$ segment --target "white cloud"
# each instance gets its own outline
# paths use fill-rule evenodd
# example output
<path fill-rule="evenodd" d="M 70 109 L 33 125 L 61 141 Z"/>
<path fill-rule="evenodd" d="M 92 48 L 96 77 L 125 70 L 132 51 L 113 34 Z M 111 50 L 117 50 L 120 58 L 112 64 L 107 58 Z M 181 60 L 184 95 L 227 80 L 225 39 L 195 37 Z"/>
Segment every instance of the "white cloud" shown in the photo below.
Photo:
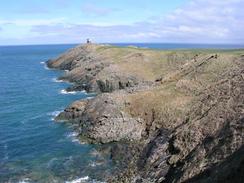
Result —
<path fill-rule="evenodd" d="M 157 29 L 171 30 L 170 36 L 175 36 L 171 34 L 173 34 L 187 38 L 191 40 L 195 40 L 199 42 L 232 42 L 243 41 L 244 33 L 239 32 L 244 28 L 244 14 L 242 8 L 244 6 L 244 2 L 240 0 L 224 0 L 226 1 L 218 0 L 193 0 L 186 6 L 176 10 L 165 18 L 156 23 L 158 24 Z"/>
<path fill-rule="evenodd" d="M 66 24 L 67 20 L 67 18 L 56 18 L 54 19 L 22 19 L 6 20 L 0 19 L 0 25 L 5 25 L 10 24 L 18 26 L 30 26 L 45 25 L 49 25 L 62 24 Z"/>
<path fill-rule="evenodd" d="M 208 43 L 244 43 L 244 12 L 242 8 L 244 7 L 244 0 L 193 0 L 164 17 L 155 18 L 153 20 L 126 25 L 118 25 L 110 24 L 107 22 L 87 23 L 83 22 L 72 22 L 65 18 L 28 20 L 14 20 L 10 21 L 6 20 L 0 20 L 0 25 L 6 23 L 11 23 L 20 26 L 31 26 L 31 32 L 36 36 L 34 40 L 51 41 L 62 41 L 67 43 L 68 39 L 72 42 L 79 42 L 83 39 L 90 37 L 99 42 L 175 42 Z M 83 10 L 93 15 L 105 15 L 113 10 L 105 9 L 91 4 Z"/>

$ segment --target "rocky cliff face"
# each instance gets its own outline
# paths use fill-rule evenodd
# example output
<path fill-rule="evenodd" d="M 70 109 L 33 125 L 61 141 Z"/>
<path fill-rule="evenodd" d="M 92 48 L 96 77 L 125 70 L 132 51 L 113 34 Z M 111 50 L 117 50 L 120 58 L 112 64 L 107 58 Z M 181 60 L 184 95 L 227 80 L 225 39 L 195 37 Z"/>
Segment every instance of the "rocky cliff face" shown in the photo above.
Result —
<path fill-rule="evenodd" d="M 57 116 L 57 120 L 68 120 L 72 119 L 77 121 L 78 119 L 80 126 L 80 131 L 82 135 L 94 142 L 104 143 L 123 140 L 125 141 L 138 140 L 141 138 L 144 127 L 142 121 L 138 118 L 132 118 L 129 114 L 122 111 L 121 108 L 123 108 L 125 104 L 123 100 L 119 100 L 123 94 L 122 91 L 118 97 L 119 98 L 114 98 L 107 94 L 103 94 L 97 97 L 96 100 L 84 101 L 86 102 L 80 101 L 74 102 L 73 104 Z"/>
<path fill-rule="evenodd" d="M 224 52 L 210 51 L 159 51 L 131 48 L 120 48 L 102 45 L 84 45 L 73 49 L 56 59 L 48 62 L 48 66 L 52 68 L 70 70 L 67 74 L 60 78 L 76 83 L 71 89 L 93 91 L 100 93 L 95 99 L 75 102 L 68 107 L 58 116 L 57 120 L 71 121 L 78 124 L 80 133 L 91 143 L 116 143 L 110 148 L 111 158 L 116 162 L 123 165 L 119 173 L 107 181 L 110 182 L 223 182 L 242 182 L 244 173 L 244 157 L 243 153 L 244 147 L 244 60 L 243 51 L 228 51 Z"/>
<path fill-rule="evenodd" d="M 118 67 L 111 58 L 105 55 L 99 54 L 104 52 L 98 50 L 106 46 L 103 46 L 88 44 L 90 45 L 79 46 L 70 50 L 66 53 L 62 55 L 58 58 L 54 60 L 49 60 L 46 65 L 51 68 L 65 70 L 69 70 L 65 75 L 60 77 L 59 79 L 68 81 L 74 83 L 74 86 L 67 89 L 68 91 L 77 90 L 85 90 L 89 92 L 111 92 L 118 89 L 124 89 L 127 87 L 132 87 L 144 82 L 143 79 L 136 76 L 132 74 L 127 73 L 119 69 Z"/>
<path fill-rule="evenodd" d="M 244 69 L 229 74 L 226 78 L 205 90 L 197 98 L 188 115 L 188 119 L 184 121 L 177 127 L 172 129 L 172 132 L 166 137 L 167 133 L 160 132 L 156 138 L 146 145 L 147 157 L 142 156 L 140 161 L 143 161 L 142 172 L 142 177 L 146 179 L 149 177 L 154 182 L 234 182 L 242 182 L 243 168 L 243 155 L 237 155 L 239 151 L 242 151 L 244 139 L 243 134 L 244 127 L 243 104 L 244 94 L 243 96 L 244 86 L 243 77 Z M 148 146 L 153 142 L 153 147 L 148 150 Z"/>

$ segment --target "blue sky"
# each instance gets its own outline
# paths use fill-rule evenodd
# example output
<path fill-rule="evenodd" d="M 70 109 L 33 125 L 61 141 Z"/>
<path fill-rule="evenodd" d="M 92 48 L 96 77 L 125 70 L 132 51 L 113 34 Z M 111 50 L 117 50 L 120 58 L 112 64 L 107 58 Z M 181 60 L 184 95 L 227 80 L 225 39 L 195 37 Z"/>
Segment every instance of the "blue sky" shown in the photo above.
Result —
<path fill-rule="evenodd" d="M 9 0 L 1 2 L 0 11 L 0 45 L 28 44 L 77 43 L 82 42 L 88 37 L 97 42 L 165 42 L 172 43 L 176 42 L 185 43 L 227 43 L 240 44 L 244 43 L 244 12 L 242 8 L 244 7 L 244 0 L 149 0 L 50 0 Z"/>

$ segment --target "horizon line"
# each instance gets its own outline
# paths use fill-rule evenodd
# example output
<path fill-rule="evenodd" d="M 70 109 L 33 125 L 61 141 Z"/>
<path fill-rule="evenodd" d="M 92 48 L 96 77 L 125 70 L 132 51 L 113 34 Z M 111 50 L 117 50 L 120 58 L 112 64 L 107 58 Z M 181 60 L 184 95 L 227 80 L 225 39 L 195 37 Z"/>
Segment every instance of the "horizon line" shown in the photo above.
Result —
<path fill-rule="evenodd" d="M 244 46 L 244 43 L 194 43 L 186 42 L 188 43 L 180 42 L 102 42 L 100 43 L 94 42 L 94 44 L 177 44 L 194 45 L 231 45 L 240 46 Z M 86 44 L 86 42 L 82 42 L 84 43 L 50 43 L 30 44 L 6 44 L 4 45 L 0 44 L 0 47 L 7 46 L 39 46 L 56 45 L 75 45 Z"/>

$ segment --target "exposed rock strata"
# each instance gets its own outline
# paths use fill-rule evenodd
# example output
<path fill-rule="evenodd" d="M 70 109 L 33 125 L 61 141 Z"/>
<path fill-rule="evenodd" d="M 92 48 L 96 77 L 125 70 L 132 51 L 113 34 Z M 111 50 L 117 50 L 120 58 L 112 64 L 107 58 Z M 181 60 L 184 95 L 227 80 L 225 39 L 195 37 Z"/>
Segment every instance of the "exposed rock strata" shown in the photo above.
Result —
<path fill-rule="evenodd" d="M 93 91 L 104 93 L 91 100 L 77 101 L 70 105 L 56 118 L 60 120 L 70 120 L 79 124 L 79 130 L 81 135 L 86 137 L 92 143 L 118 143 L 110 147 L 111 159 L 123 165 L 123 169 L 108 182 L 195 182 L 242 182 L 244 173 L 244 157 L 243 153 L 244 140 L 244 58 L 241 51 L 223 52 L 218 53 L 189 51 L 170 52 L 166 51 L 157 51 L 134 48 L 118 48 L 109 46 L 89 45 L 84 45 L 71 50 L 57 59 L 48 62 L 48 66 L 53 68 L 69 70 L 67 74 L 60 78 L 76 83 L 71 89 Z"/>
<path fill-rule="evenodd" d="M 100 55 L 95 52 L 100 47 L 97 45 L 86 45 L 84 46 L 79 46 L 70 50 L 66 53 L 54 60 L 49 60 L 47 63 L 48 67 L 58 69 L 66 70 L 70 71 L 65 74 L 58 79 L 74 83 L 74 86 L 68 88 L 67 91 L 76 90 L 85 90 L 89 92 L 111 92 L 118 89 L 124 89 L 127 87 L 132 87 L 138 84 L 144 80 L 133 75 L 122 72 L 114 62 L 110 60 L 105 56 Z"/>

